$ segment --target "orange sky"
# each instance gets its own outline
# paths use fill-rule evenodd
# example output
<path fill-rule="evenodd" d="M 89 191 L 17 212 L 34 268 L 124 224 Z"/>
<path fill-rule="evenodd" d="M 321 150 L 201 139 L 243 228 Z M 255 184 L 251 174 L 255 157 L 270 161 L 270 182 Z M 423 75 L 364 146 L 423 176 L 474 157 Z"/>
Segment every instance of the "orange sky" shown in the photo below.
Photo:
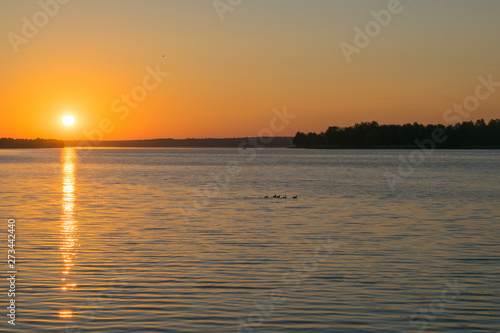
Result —
<path fill-rule="evenodd" d="M 412 2 L 401 0 L 400 13 L 391 15 L 391 21 L 348 63 L 340 47 L 342 42 L 354 45 L 355 27 L 363 28 L 375 18 L 370 11 L 387 10 L 390 1 L 314 0 L 256 0 L 244 2 L 219 16 L 212 0 L 134 1 L 71 1 L 64 5 L 52 0 L 43 0 L 51 14 L 45 24 L 43 9 L 38 1 L 17 2 L 1 0 L 0 30 L 5 37 L 0 43 L 1 78 L 0 83 L 0 137 L 35 138 L 85 139 L 85 133 L 98 129 L 104 118 L 112 128 L 102 135 L 104 140 L 163 138 L 256 136 L 273 118 L 273 109 L 287 107 L 289 112 L 298 116 L 277 135 L 294 135 L 296 131 L 321 131 L 332 125 L 348 126 L 356 122 L 376 120 L 380 123 L 443 123 L 443 112 L 475 92 L 479 75 L 486 77 L 491 74 L 500 82 L 500 46 L 498 42 L 500 2 L 492 0 L 449 0 Z M 482 102 L 469 119 L 500 118 L 500 89 Z M 125 106 L 119 99 L 134 92 L 139 97 L 146 90 L 147 96 L 131 108 L 127 116 L 112 110 Z M 40 25 L 35 34 L 14 47 L 12 36 L 24 37 L 26 20 L 33 24 L 37 18 Z M 76 124 L 70 128 L 62 126 L 61 119 L 66 113 L 76 117 Z M 157 80 L 146 78 L 155 67 L 170 74 Z"/>

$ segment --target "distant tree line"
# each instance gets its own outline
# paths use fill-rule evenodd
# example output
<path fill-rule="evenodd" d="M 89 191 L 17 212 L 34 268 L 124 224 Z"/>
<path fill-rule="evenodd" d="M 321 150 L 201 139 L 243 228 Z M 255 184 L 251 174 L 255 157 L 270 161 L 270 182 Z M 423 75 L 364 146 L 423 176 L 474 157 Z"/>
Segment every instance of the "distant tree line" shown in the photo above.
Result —
<path fill-rule="evenodd" d="M 381 148 L 413 148 L 418 146 L 418 142 L 432 138 L 435 131 L 439 132 L 444 140 L 436 143 L 436 147 L 441 149 L 472 148 L 500 148 L 500 119 L 492 119 L 487 123 L 482 119 L 475 121 L 471 121 L 459 123 L 455 125 L 423 125 L 418 123 L 399 125 L 379 125 L 376 121 L 358 123 L 353 126 L 347 127 L 330 126 L 326 131 L 319 133 L 306 133 L 298 132 L 293 139 L 294 147 L 305 148 L 351 148 L 358 149 Z"/>
<path fill-rule="evenodd" d="M 208 138 L 196 139 L 192 138 L 184 139 L 158 139 L 136 140 L 108 141 L 101 141 L 94 146 L 105 147 L 165 147 L 188 148 L 236 148 L 257 147 L 276 148 L 289 147 L 293 145 L 292 141 L 292 137 L 249 137 L 245 138 Z M 65 141 L 66 146 L 79 146 L 90 142 L 72 140 L 70 141 Z"/>
<path fill-rule="evenodd" d="M 64 143 L 62 140 L 46 139 L 36 138 L 38 139 L 22 139 L 4 138 L 0 138 L 0 149 L 3 148 L 60 148 L 64 147 Z"/>

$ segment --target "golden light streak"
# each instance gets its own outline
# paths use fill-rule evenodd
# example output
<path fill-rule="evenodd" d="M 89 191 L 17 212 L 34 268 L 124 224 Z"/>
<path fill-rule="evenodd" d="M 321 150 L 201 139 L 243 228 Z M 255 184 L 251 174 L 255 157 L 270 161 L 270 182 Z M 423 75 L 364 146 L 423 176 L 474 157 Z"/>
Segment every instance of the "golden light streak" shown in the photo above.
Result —
<path fill-rule="evenodd" d="M 61 310 L 59 313 L 59 317 L 62 318 L 72 318 L 72 311 L 68 310 Z"/>
<path fill-rule="evenodd" d="M 69 274 L 71 269 L 74 265 L 78 243 L 78 223 L 75 218 L 76 184 L 76 160 L 77 156 L 75 148 L 64 148 L 61 155 L 62 171 L 62 186 L 61 215 L 60 232 L 61 238 L 60 249 L 64 267 L 62 273 L 65 277 L 60 280 L 65 281 L 70 278 Z M 60 287 L 63 292 L 75 290 L 77 283 L 67 283 Z M 72 310 L 61 310 L 59 314 L 59 318 L 72 318 Z"/>

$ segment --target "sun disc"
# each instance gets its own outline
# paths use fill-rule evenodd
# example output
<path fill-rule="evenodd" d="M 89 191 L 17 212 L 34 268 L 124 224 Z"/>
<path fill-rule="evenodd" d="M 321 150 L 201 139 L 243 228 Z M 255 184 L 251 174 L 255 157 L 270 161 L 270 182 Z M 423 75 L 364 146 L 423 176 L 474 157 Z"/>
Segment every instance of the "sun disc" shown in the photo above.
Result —
<path fill-rule="evenodd" d="M 62 121 L 65 126 L 72 126 L 75 122 L 75 118 L 71 115 L 67 115 L 63 117 Z"/>

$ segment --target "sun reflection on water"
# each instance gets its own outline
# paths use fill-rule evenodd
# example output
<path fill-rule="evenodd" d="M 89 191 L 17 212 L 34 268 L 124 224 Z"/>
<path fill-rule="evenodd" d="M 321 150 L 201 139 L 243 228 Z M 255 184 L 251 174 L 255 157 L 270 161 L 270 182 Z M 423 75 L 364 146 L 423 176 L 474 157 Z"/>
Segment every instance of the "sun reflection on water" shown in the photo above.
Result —
<path fill-rule="evenodd" d="M 78 239 L 78 223 L 75 217 L 75 194 L 76 178 L 75 174 L 76 164 L 76 150 L 73 148 L 64 148 L 61 155 L 62 171 L 62 176 L 63 182 L 62 186 L 61 217 L 60 229 L 61 237 L 60 249 L 63 262 L 62 280 L 61 292 L 76 291 L 77 284 L 73 281 L 74 277 L 71 273 L 77 253 Z M 72 311 L 67 309 L 59 311 L 59 317 L 67 319 L 72 317 Z"/>
<path fill-rule="evenodd" d="M 60 318 L 72 318 L 72 311 L 67 311 L 61 310 L 59 313 Z"/>

